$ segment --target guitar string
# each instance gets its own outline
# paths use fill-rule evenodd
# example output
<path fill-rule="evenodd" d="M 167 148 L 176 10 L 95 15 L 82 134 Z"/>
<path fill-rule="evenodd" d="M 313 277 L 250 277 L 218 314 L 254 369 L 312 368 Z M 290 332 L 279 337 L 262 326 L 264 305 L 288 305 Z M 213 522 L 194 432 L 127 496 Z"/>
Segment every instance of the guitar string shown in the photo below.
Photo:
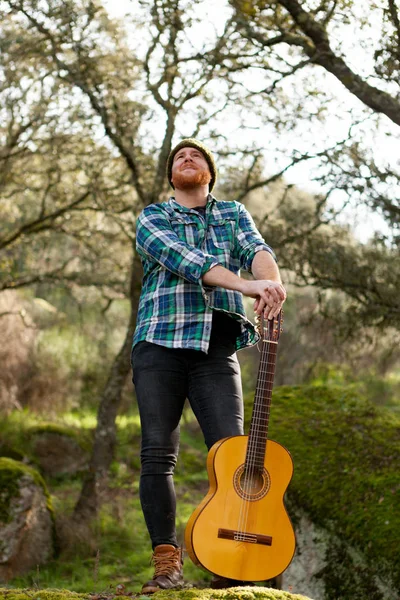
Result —
<path fill-rule="evenodd" d="M 249 451 L 253 460 L 249 462 L 250 466 L 249 484 L 247 490 L 249 497 L 251 483 L 257 471 L 255 467 L 257 459 L 262 459 L 261 472 L 261 479 L 268 447 L 267 439 L 271 400 L 270 392 L 272 392 L 273 382 L 273 376 L 275 371 L 276 355 L 277 347 L 272 345 L 274 334 L 274 325 L 275 321 L 268 321 L 268 329 L 269 339 L 262 342 L 268 344 L 267 349 L 263 351 L 260 360 L 260 380 L 261 385 L 257 385 L 256 400 L 260 389 L 264 392 L 263 396 L 258 399 L 252 420 L 256 432 L 253 436 L 254 444 L 256 451 L 253 447 Z M 245 505 L 247 509 L 242 517 L 242 523 L 241 527 L 244 528 L 244 533 L 247 529 L 247 525 L 248 513 L 250 509 L 250 501 L 246 501 Z M 257 446 L 257 442 L 260 437 L 265 438 L 265 449 L 261 452 Z M 263 405 L 262 401 L 265 397 L 265 392 L 269 394 L 268 404 Z M 265 427 L 265 433 L 260 436 L 260 428 Z M 277 327 L 280 328 L 280 314 L 277 320 Z M 268 370 L 270 366 L 273 370 Z M 264 421 L 264 426 L 260 424 Z"/>
<path fill-rule="evenodd" d="M 247 524 L 250 507 L 251 488 L 252 484 L 255 480 L 256 468 L 256 451 L 258 443 L 259 431 L 258 423 L 262 421 L 262 411 L 263 407 L 262 403 L 263 397 L 262 393 L 265 389 L 267 368 L 269 363 L 269 356 L 271 346 L 267 341 L 263 340 L 263 349 L 260 359 L 259 379 L 257 387 L 254 412 L 254 418 L 252 418 L 252 424 L 253 428 L 252 437 L 249 439 L 247 455 L 249 457 L 247 470 L 245 476 L 246 477 L 244 491 L 246 497 L 242 503 L 242 511 L 240 527 L 238 529 L 241 533 L 241 538 L 245 540 L 245 533 L 248 528 Z M 264 344 L 268 343 L 267 348 Z"/>
<path fill-rule="evenodd" d="M 246 466 L 246 460 L 245 461 L 245 466 L 242 475 L 244 478 L 244 484 L 243 488 L 244 498 L 242 495 L 241 500 L 237 529 L 237 535 L 236 539 L 240 540 L 244 539 L 246 528 L 246 523 L 248 518 L 249 506 L 249 502 L 248 498 L 249 494 L 250 468 L 245 469 L 250 466 L 250 461 Z M 246 459 L 253 456 L 253 451 L 252 447 L 254 438 L 255 427 L 254 426 L 255 421 L 254 419 L 259 403 L 257 397 L 260 387 L 260 379 L 262 379 L 262 364 L 265 351 L 265 347 L 263 342 L 260 360 L 260 364 L 257 379 L 256 393 L 254 403 L 254 407 L 246 451 Z M 239 484 L 241 483 L 239 479 Z"/>
<path fill-rule="evenodd" d="M 264 340 L 260 359 L 260 366 L 257 379 L 258 379 L 257 384 L 255 402 L 251 425 L 252 430 L 248 438 L 248 443 L 246 451 L 246 456 L 249 460 L 246 471 L 246 460 L 243 473 L 244 477 L 244 485 L 243 490 L 244 494 L 244 498 L 242 497 L 237 529 L 238 534 L 236 539 L 241 540 L 245 540 L 246 524 L 248 519 L 249 507 L 250 483 L 252 475 L 252 469 L 251 460 L 254 455 L 254 451 L 253 447 L 255 443 L 255 421 L 256 413 L 259 409 L 259 405 L 260 401 L 258 397 L 263 377 L 263 368 L 262 370 L 265 354 Z"/>
<path fill-rule="evenodd" d="M 268 344 L 267 348 L 263 347 L 260 359 L 259 379 L 256 392 L 254 416 L 252 416 L 253 434 L 252 438 L 253 443 L 249 437 L 247 454 L 250 458 L 249 463 L 249 467 L 245 475 L 245 480 L 244 493 L 246 498 L 242 498 L 241 509 L 239 513 L 238 527 L 237 530 L 238 534 L 237 539 L 245 540 L 245 534 L 247 530 L 247 525 L 250 508 L 250 502 L 252 482 L 256 482 L 257 464 L 257 459 L 263 458 L 261 469 L 261 480 L 267 449 L 267 439 L 265 439 L 265 450 L 261 453 L 259 448 L 257 448 L 260 435 L 260 428 L 265 426 L 266 432 L 261 436 L 267 438 L 268 428 L 268 419 L 270 412 L 270 398 L 268 404 L 262 405 L 263 398 L 259 396 L 260 391 L 272 392 L 273 377 L 275 364 L 269 358 L 276 358 L 276 354 L 272 350 L 273 325 L 274 321 L 268 322 L 269 332 L 269 340 L 263 340 L 263 344 Z M 271 372 L 269 367 L 273 367 Z M 264 420 L 265 424 L 261 425 Z"/>

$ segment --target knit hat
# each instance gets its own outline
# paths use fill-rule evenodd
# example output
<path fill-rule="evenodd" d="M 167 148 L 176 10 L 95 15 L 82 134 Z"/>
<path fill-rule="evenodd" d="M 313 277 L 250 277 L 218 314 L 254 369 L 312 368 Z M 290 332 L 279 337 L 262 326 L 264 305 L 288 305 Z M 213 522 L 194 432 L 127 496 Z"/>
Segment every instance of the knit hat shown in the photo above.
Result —
<path fill-rule="evenodd" d="M 210 171 L 211 175 L 211 179 L 209 185 L 209 192 L 213 189 L 216 179 L 217 175 L 215 162 L 211 152 L 205 145 L 193 138 L 184 139 L 173 148 L 170 153 L 167 162 L 167 176 L 171 187 L 175 189 L 172 180 L 172 166 L 174 157 L 177 152 L 182 148 L 187 147 L 191 147 L 195 148 L 201 152 L 206 160 L 208 164 Z"/>

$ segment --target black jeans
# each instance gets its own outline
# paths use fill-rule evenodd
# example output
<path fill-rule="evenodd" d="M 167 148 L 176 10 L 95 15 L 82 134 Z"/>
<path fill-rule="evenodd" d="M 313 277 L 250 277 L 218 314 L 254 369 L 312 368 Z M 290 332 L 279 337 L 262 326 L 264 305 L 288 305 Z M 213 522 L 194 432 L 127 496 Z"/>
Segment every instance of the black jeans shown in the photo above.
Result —
<path fill-rule="evenodd" d="M 218 340 L 215 336 L 211 339 L 209 354 L 194 350 L 171 349 L 148 342 L 139 342 L 132 351 L 133 380 L 135 385 L 142 429 L 141 459 L 140 498 L 143 512 L 153 547 L 163 543 L 178 546 L 175 527 L 176 502 L 173 475 L 179 449 L 179 425 L 185 400 L 188 399 L 202 430 L 208 449 L 217 441 L 225 437 L 243 434 L 243 408 L 240 369 L 233 343 Z"/>

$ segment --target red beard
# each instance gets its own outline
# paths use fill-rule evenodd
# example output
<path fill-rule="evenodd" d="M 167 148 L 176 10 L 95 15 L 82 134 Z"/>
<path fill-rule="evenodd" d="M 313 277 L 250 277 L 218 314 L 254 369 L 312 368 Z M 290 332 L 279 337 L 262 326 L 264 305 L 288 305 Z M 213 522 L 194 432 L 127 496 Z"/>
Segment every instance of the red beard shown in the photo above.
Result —
<path fill-rule="evenodd" d="M 193 171 L 180 170 L 173 175 L 173 183 L 175 188 L 181 190 L 190 190 L 200 186 L 206 185 L 210 183 L 211 179 L 211 173 L 207 170 L 197 169 L 195 172 Z"/>

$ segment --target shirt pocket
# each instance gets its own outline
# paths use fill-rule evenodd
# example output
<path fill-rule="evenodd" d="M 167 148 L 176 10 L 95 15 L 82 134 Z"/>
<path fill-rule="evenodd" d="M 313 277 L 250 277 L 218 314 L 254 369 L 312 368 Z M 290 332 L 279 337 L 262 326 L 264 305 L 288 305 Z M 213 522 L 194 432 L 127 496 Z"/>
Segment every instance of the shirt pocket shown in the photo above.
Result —
<path fill-rule="evenodd" d="M 217 221 L 210 222 L 208 226 L 211 240 L 212 244 L 218 248 L 226 251 L 234 248 L 234 233 L 235 223 L 234 219 L 229 219 L 225 218 Z"/>
<path fill-rule="evenodd" d="M 193 246 L 197 246 L 199 242 L 199 237 L 198 224 L 194 219 L 190 220 L 182 218 L 171 218 L 170 223 L 172 228 L 179 238 L 181 240 L 189 245 Z"/>

